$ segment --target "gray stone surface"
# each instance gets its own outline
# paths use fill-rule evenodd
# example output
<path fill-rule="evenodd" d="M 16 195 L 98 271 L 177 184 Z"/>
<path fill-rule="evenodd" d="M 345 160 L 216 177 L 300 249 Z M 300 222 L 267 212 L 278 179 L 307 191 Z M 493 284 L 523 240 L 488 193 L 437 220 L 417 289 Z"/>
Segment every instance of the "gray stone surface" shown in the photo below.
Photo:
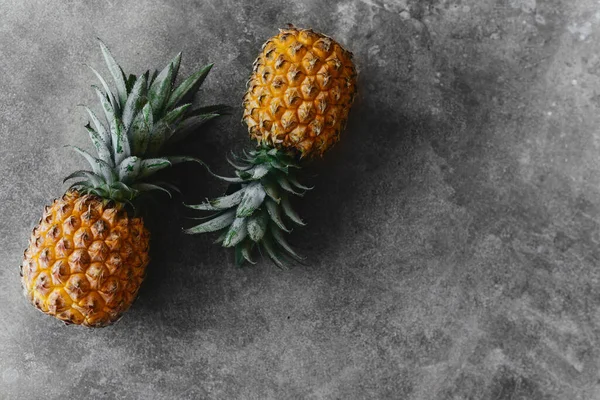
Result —
<path fill-rule="evenodd" d="M 600 269 L 600 4 L 594 0 L 468 0 L 230 1 L 152 0 L 123 2 L 0 0 L 0 171 L 1 233 L 0 260 L 0 399 L 600 399 Z M 30 229 L 46 204 L 65 189 L 60 180 L 84 162 L 63 146 L 71 143 L 90 148 L 83 127 L 87 119 L 78 104 L 94 104 L 92 74 L 82 63 L 103 68 L 95 37 L 103 38 L 123 65 L 133 73 L 161 66 L 179 50 L 184 50 L 183 73 L 210 61 L 216 63 L 203 91 L 202 102 L 225 102 L 237 106 L 235 115 L 212 126 L 192 150 L 226 174 L 225 152 L 247 146 L 239 104 L 252 62 L 262 42 L 287 22 L 314 28 L 335 37 L 353 51 L 360 73 L 360 94 L 341 143 L 308 171 L 316 187 L 298 207 L 310 225 L 293 233 L 292 242 L 309 257 L 308 264 L 283 273 L 264 260 L 253 269 L 234 269 L 230 252 L 211 245 L 212 237 L 183 237 L 178 227 L 186 223 L 182 209 L 174 207 L 155 220 L 153 261 L 137 302 L 118 325 L 100 330 L 66 327 L 34 310 L 21 295 L 18 268 Z M 188 200 L 219 194 L 224 188 L 199 168 L 187 167 Z"/>

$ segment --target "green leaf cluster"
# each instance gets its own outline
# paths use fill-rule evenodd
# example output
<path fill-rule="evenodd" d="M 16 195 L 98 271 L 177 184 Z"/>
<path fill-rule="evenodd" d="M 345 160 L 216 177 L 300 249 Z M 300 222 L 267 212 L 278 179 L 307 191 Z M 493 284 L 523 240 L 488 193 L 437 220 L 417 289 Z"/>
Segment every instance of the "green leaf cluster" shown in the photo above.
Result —
<path fill-rule="evenodd" d="M 177 54 L 162 71 L 146 72 L 138 76 L 132 74 L 127 75 L 115 60 L 107 47 L 100 41 L 100 47 L 114 86 L 114 91 L 100 73 L 90 66 L 100 85 L 92 85 L 101 106 L 103 115 L 97 116 L 90 108 L 85 107 L 91 121 L 85 127 L 94 146 L 95 156 L 80 148 L 74 147 L 75 151 L 83 156 L 91 169 L 76 171 L 64 180 L 79 178 L 71 187 L 85 193 L 93 193 L 103 198 L 123 202 L 130 202 L 143 192 L 158 190 L 168 192 L 171 185 L 151 181 L 155 173 L 176 163 L 195 160 L 190 157 L 164 156 L 162 151 L 166 144 L 181 140 L 208 121 L 228 112 L 228 106 L 216 105 L 193 108 L 192 101 L 212 68 L 212 64 L 204 66 L 176 85 L 177 77 L 181 61 L 181 53 Z"/>
<path fill-rule="evenodd" d="M 299 225 L 305 224 L 293 209 L 290 202 L 290 196 L 303 196 L 305 191 L 312 189 L 299 183 L 295 177 L 299 166 L 294 155 L 288 152 L 264 146 L 248 152 L 244 152 L 244 156 L 234 156 L 234 160 L 228 160 L 235 169 L 235 177 L 224 177 L 213 174 L 218 178 L 235 185 L 236 189 L 231 194 L 188 207 L 197 210 L 214 212 L 204 222 L 185 230 L 186 233 L 195 234 L 210 232 L 219 232 L 217 242 L 226 247 L 233 247 L 235 251 L 236 263 L 241 266 L 245 261 L 255 264 L 252 255 L 254 248 L 263 249 L 278 267 L 285 268 L 292 262 L 302 262 L 303 258 L 288 244 L 285 234 L 291 231 L 288 227 L 289 221 Z"/>

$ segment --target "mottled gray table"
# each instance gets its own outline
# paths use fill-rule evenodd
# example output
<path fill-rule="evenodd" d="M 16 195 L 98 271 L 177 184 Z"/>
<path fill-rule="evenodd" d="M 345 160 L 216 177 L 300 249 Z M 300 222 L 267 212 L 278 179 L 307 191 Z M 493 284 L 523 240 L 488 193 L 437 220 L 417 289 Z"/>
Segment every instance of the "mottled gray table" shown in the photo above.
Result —
<path fill-rule="evenodd" d="M 599 399 L 600 278 L 600 4 L 595 0 L 373 0 L 280 2 L 163 0 L 129 1 L 0 0 L 0 201 L 1 205 L 0 326 L 0 399 Z M 83 63 L 103 68 L 95 37 L 102 38 L 125 67 L 134 72 L 163 66 L 179 49 L 184 51 L 183 74 L 211 60 L 215 64 L 200 101 L 235 104 L 235 114 L 215 124 L 190 149 L 226 174 L 225 151 L 248 146 L 239 105 L 252 62 L 262 42 L 287 22 L 331 34 L 353 51 L 360 71 L 360 93 L 341 143 L 308 171 L 315 188 L 298 208 L 310 225 L 293 233 L 292 241 L 309 259 L 307 264 L 283 273 L 264 260 L 252 269 L 234 269 L 230 252 L 210 244 L 215 237 L 189 237 L 179 234 L 187 213 L 175 206 L 155 221 L 153 261 L 137 302 L 118 325 L 98 331 L 65 326 L 30 307 L 21 295 L 18 268 L 27 237 L 44 204 L 62 193 L 61 178 L 84 164 L 64 144 L 90 147 L 85 131 L 86 116 L 78 104 L 96 104 L 89 86 L 95 79 Z M 183 173 L 192 201 L 219 194 L 224 188 L 199 167 L 185 167 Z"/>

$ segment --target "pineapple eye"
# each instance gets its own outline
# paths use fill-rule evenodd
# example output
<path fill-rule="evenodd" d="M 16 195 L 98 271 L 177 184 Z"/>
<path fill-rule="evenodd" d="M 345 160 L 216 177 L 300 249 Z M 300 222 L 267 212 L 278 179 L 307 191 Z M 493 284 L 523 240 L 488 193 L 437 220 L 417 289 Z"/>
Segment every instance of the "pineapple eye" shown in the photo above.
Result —
<path fill-rule="evenodd" d="M 88 208 L 88 210 L 81 215 L 81 218 L 84 224 L 89 225 L 90 225 L 92 221 L 96 219 L 98 216 L 96 212 L 92 208 Z"/>
<path fill-rule="evenodd" d="M 50 228 L 46 234 L 46 236 L 50 239 L 57 239 L 60 234 L 60 229 L 57 225 L 53 225 L 52 228 Z"/>
<path fill-rule="evenodd" d="M 76 248 L 86 248 L 92 243 L 93 237 L 92 233 L 91 232 L 88 228 L 84 227 L 81 228 L 75 232 L 74 237 L 74 244 Z"/>
<path fill-rule="evenodd" d="M 270 74 L 270 72 L 265 70 L 262 75 L 263 82 L 266 83 L 268 80 L 268 78 Z"/>
<path fill-rule="evenodd" d="M 282 77 L 278 77 L 273 81 L 272 86 L 276 89 L 280 89 L 285 83 L 285 82 Z"/>
<path fill-rule="evenodd" d="M 288 80 L 293 83 L 294 82 L 299 82 L 302 77 L 302 71 L 299 69 L 297 65 L 291 65 L 288 71 L 287 76 Z"/>
<path fill-rule="evenodd" d="M 336 57 L 328 61 L 328 64 L 332 64 L 334 69 L 337 71 L 342 67 L 342 64 L 340 60 Z"/>
<path fill-rule="evenodd" d="M 45 248 L 41 253 L 39 257 L 40 266 L 45 269 L 46 268 L 48 268 L 52 258 L 53 258 L 53 254 L 52 256 L 51 251 L 49 248 Z"/>
<path fill-rule="evenodd" d="M 69 266 L 72 272 L 80 272 L 85 271 L 91 262 L 90 257 L 87 251 L 83 249 L 77 249 L 69 256 L 68 261 Z"/>
<path fill-rule="evenodd" d="M 331 39 L 327 38 L 323 38 L 321 39 L 315 43 L 315 47 L 319 48 L 321 50 L 326 51 L 324 52 L 329 52 L 331 45 Z"/>
<path fill-rule="evenodd" d="M 51 272 L 52 277 L 54 284 L 60 284 L 65 282 L 68 278 L 70 273 L 70 269 L 68 264 L 63 260 L 58 260 L 53 266 Z"/>
<path fill-rule="evenodd" d="M 274 47 L 265 52 L 265 57 L 269 60 L 271 60 L 272 59 L 274 54 L 275 49 Z"/>
<path fill-rule="evenodd" d="M 304 47 L 302 43 L 298 42 L 295 42 L 295 43 L 290 46 L 289 45 L 290 53 L 293 57 L 294 56 Z"/>
<path fill-rule="evenodd" d="M 263 120 L 260 122 L 260 126 L 267 131 L 270 131 L 272 127 L 272 122 L 269 120 Z"/>
<path fill-rule="evenodd" d="M 280 54 L 275 63 L 275 68 L 278 69 L 282 68 L 285 62 L 286 62 L 285 58 L 283 54 Z"/>
<path fill-rule="evenodd" d="M 331 77 L 331 74 L 327 71 L 320 74 L 319 75 L 322 79 L 322 87 L 323 89 L 327 87 L 329 85 Z"/>
<path fill-rule="evenodd" d="M 89 247 L 88 251 L 91 261 L 96 262 L 104 262 L 107 258 L 109 253 L 109 249 L 107 245 L 101 240 L 94 241 Z"/>
<path fill-rule="evenodd" d="M 41 218 L 45 219 L 49 217 L 52 219 L 52 210 L 51 206 L 48 206 L 48 205 L 44 207 L 43 217 Z"/>
<path fill-rule="evenodd" d="M 282 108 L 280 104 L 273 102 L 270 106 L 269 110 L 272 116 L 277 116 L 277 113 L 278 115 L 280 109 Z"/>
<path fill-rule="evenodd" d="M 92 225 L 91 229 L 94 239 L 103 239 L 108 233 L 108 229 L 109 229 L 107 224 L 103 219 L 99 219 Z"/>
<path fill-rule="evenodd" d="M 73 246 L 69 239 L 66 237 L 64 237 L 60 240 L 59 240 L 56 246 L 55 250 L 57 257 L 57 258 L 64 257 L 68 256 L 71 252 L 73 250 Z"/>

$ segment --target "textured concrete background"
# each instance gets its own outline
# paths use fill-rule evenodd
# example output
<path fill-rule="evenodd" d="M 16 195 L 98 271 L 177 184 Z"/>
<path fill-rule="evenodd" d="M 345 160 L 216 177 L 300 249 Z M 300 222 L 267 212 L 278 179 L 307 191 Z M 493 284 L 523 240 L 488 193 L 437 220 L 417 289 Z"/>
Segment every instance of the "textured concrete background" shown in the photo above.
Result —
<path fill-rule="evenodd" d="M 600 248 L 600 2 L 593 0 L 479 0 L 222 1 L 160 0 L 133 1 L 0 0 L 0 216 L 0 320 L 0 399 L 369 399 L 600 399 Z M 176 207 L 155 220 L 153 261 L 137 302 L 119 324 L 99 331 L 64 326 L 28 305 L 20 292 L 18 268 L 30 230 L 45 205 L 64 190 L 60 179 L 84 163 L 63 145 L 75 144 L 89 148 L 81 103 L 96 104 L 89 86 L 95 79 L 83 63 L 103 68 L 95 37 L 101 37 L 128 71 L 162 67 L 178 50 L 184 50 L 183 74 L 209 61 L 216 62 L 202 95 L 202 102 L 224 102 L 237 106 L 235 115 L 216 124 L 192 149 L 225 175 L 224 153 L 247 145 L 239 104 L 252 62 L 262 42 L 288 21 L 333 35 L 354 52 L 360 72 L 360 95 L 341 143 L 309 172 L 316 187 L 298 208 L 310 225 L 295 232 L 291 241 L 310 259 L 307 266 L 281 273 L 265 260 L 253 269 L 234 269 L 230 252 L 211 245 L 213 237 L 185 237 L 178 232 L 186 213 Z M 189 200 L 220 194 L 224 188 L 199 168 L 187 166 Z"/>

